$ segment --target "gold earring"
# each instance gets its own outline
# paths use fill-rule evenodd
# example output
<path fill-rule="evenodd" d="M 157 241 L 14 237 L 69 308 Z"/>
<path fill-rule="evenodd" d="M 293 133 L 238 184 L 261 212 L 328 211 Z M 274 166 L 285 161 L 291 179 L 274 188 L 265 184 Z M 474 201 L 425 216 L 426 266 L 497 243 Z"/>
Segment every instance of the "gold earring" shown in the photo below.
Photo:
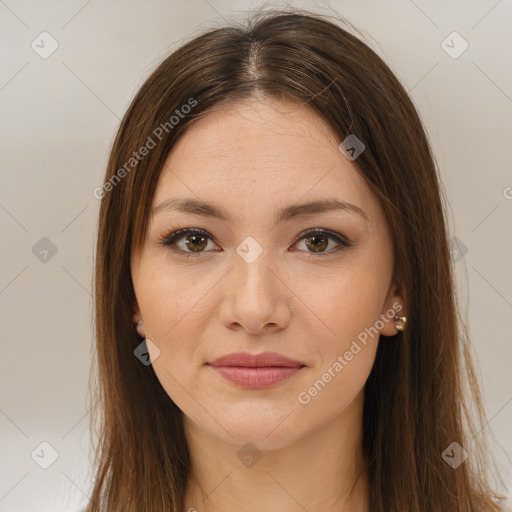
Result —
<path fill-rule="evenodd" d="M 403 332 L 404 330 L 407 319 L 405 316 L 401 316 L 395 315 L 394 320 L 394 321 L 398 322 L 402 322 L 402 324 L 399 323 L 395 324 L 395 327 L 398 331 Z"/>

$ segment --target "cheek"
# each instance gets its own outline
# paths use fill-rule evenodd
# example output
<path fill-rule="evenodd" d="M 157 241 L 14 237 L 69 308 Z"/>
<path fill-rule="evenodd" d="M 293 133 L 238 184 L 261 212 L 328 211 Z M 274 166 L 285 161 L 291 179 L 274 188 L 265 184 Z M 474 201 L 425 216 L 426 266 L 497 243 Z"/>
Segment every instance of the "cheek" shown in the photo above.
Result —
<path fill-rule="evenodd" d="M 313 337 L 312 349 L 316 356 L 313 371 L 306 387 L 301 390 L 306 393 L 305 401 L 315 401 L 322 410 L 335 404 L 334 408 L 338 413 L 346 407 L 363 387 L 370 372 L 374 361 L 379 339 L 379 332 L 382 326 L 378 321 L 386 291 L 386 275 L 375 266 L 361 260 L 358 264 L 339 272 L 330 279 L 317 281 L 313 288 L 317 293 L 310 295 L 306 305 L 315 315 L 309 315 L 310 321 L 318 323 L 317 335 Z M 321 322 L 316 322 L 315 317 Z"/>
<path fill-rule="evenodd" d="M 351 402 L 363 387 L 372 368 L 379 340 L 379 334 L 375 329 L 375 316 L 365 309 L 347 300 L 346 305 L 342 302 L 332 309 L 330 316 L 327 320 L 334 334 L 330 332 L 328 336 L 318 336 L 315 340 L 315 345 L 314 349 L 317 354 L 316 365 L 312 368 L 311 377 L 303 390 L 312 399 L 316 398 L 317 404 L 322 410 L 326 407 L 333 408 L 333 412 L 339 413 Z"/>
<path fill-rule="evenodd" d="M 137 301 L 142 312 L 148 337 L 153 337 L 156 342 L 165 346 L 174 343 L 179 343 L 177 339 L 195 331 L 194 317 L 201 314 L 207 301 L 207 297 L 203 297 L 208 289 L 204 282 L 193 278 L 193 271 L 184 270 L 180 271 L 171 270 L 168 265 L 159 264 L 146 264 L 146 269 L 138 277 L 140 285 L 136 290 Z"/>
<path fill-rule="evenodd" d="M 347 350 L 351 342 L 375 324 L 379 318 L 386 293 L 386 276 L 374 266 L 359 263 L 340 270 L 330 275 L 321 276 L 317 275 L 307 280 L 303 279 L 297 292 L 309 311 L 308 315 L 310 321 L 319 323 L 318 337 L 315 343 L 315 349 L 322 354 L 331 355 Z"/>
<path fill-rule="evenodd" d="M 350 343 L 345 352 L 333 354 L 331 358 L 327 358 L 323 367 L 317 370 L 309 381 L 298 393 L 296 398 L 300 408 L 297 414 L 306 421 L 322 424 L 328 423 L 345 412 L 355 409 L 350 405 L 356 404 L 357 398 L 361 396 L 367 379 L 370 373 L 376 353 L 377 343 L 365 345 L 358 342 Z"/>
<path fill-rule="evenodd" d="M 200 396 L 202 391 L 199 381 L 195 378 L 200 370 L 203 363 L 198 356 L 201 349 L 202 331 L 212 314 L 200 300 L 204 293 L 198 293 L 189 279 L 188 285 L 193 288 L 179 287 L 177 282 L 161 278 L 154 282 L 148 282 L 145 286 L 149 293 L 143 299 L 139 301 L 139 305 L 144 313 L 144 321 L 146 326 L 146 334 L 159 348 L 159 356 L 152 363 L 153 369 L 160 383 L 168 395 L 180 409 L 199 416 L 201 411 L 194 411 L 197 402 L 190 398 Z"/>
<path fill-rule="evenodd" d="M 206 309 L 207 297 L 203 297 L 206 290 L 201 287 L 199 282 L 195 283 L 188 272 L 176 273 L 157 266 L 145 269 L 139 276 L 135 290 L 138 304 L 142 313 L 147 338 L 157 346 L 159 351 L 158 358 L 151 357 L 153 368 L 158 379 L 170 397 L 180 406 L 186 404 L 186 395 L 184 388 L 194 394 L 196 383 L 189 377 L 198 370 L 201 362 L 197 358 L 201 342 L 201 329 L 206 325 L 212 313 Z M 187 279 L 180 278 L 186 273 Z"/>
<path fill-rule="evenodd" d="M 300 414 L 305 418 L 315 418 L 319 421 L 328 421 L 340 414 L 350 405 L 363 389 L 374 362 L 379 339 L 379 334 L 375 327 L 380 314 L 381 300 L 382 295 L 375 290 L 375 276 L 370 271 L 358 273 L 354 271 L 346 274 L 331 282 L 322 295 L 318 295 L 308 304 L 312 310 L 320 312 L 322 324 L 318 335 L 313 337 L 312 351 L 316 354 L 315 363 L 308 377 L 297 394 L 297 401 L 303 409 Z"/>

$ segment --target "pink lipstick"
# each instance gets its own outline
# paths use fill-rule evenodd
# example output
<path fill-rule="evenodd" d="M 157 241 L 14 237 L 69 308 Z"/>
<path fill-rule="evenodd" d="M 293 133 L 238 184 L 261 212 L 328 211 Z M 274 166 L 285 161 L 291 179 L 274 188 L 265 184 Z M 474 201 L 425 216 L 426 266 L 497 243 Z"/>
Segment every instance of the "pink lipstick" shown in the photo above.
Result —
<path fill-rule="evenodd" d="M 250 389 L 261 389 L 275 385 L 291 378 L 307 365 L 299 361 L 294 360 L 273 352 L 266 352 L 259 354 L 251 354 L 244 352 L 229 354 L 208 363 L 207 364 L 220 375 L 231 382 L 242 387 Z"/>

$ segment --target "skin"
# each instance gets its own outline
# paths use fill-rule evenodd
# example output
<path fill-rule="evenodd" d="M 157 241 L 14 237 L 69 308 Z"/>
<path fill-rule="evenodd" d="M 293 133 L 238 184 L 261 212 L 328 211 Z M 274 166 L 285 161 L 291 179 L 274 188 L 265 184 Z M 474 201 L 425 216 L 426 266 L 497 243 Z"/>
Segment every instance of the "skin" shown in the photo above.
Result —
<path fill-rule="evenodd" d="M 403 300 L 392 277 L 394 257 L 390 231 L 378 200 L 358 172 L 355 164 L 339 152 L 339 143 L 327 124 L 307 106 L 263 97 L 224 105 L 190 126 L 170 152 L 159 177 L 152 204 L 154 208 L 170 197 L 194 198 L 226 208 L 234 221 L 163 209 L 152 217 L 140 258 L 134 247 L 131 268 L 135 292 L 134 321 L 143 320 L 138 334 L 151 340 L 161 353 L 149 348 L 154 370 L 165 391 L 184 413 L 184 426 L 192 462 L 193 475 L 187 487 L 185 510 L 238 511 L 280 510 L 286 512 L 309 510 L 368 510 L 368 484 L 361 452 L 363 389 L 375 358 L 378 336 L 369 339 L 357 354 L 306 404 L 298 400 L 299 393 L 306 391 L 348 350 L 359 334 L 382 318 L 379 333 L 386 336 L 396 335 L 395 321 L 383 315 Z M 270 350 L 302 362 L 307 366 L 289 380 L 262 390 L 246 390 L 224 379 L 204 363 L 239 350 L 255 354 Z M 202 253 L 186 258 L 157 242 L 177 226 L 205 229 L 211 237 Z M 336 210 L 294 217 L 276 224 L 273 215 L 282 207 L 332 197 L 355 205 L 364 211 L 368 219 L 349 211 Z M 335 239 L 319 237 L 329 245 L 319 254 L 298 234 L 310 228 L 325 228 L 346 237 L 353 245 L 344 249 Z M 264 251 L 250 264 L 237 253 L 236 248 L 251 235 Z M 248 443 L 254 444 L 252 461 L 244 463 L 236 454 Z M 178 247 L 187 252 L 187 235 L 178 241 Z"/>

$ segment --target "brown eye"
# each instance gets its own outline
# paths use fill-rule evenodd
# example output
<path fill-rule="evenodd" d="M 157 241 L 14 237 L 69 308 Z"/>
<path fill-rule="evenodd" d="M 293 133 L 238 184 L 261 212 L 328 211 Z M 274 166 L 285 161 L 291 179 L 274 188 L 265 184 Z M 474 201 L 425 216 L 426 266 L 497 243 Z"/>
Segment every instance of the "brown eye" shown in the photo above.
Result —
<path fill-rule="evenodd" d="M 328 244 L 328 237 L 319 235 L 314 235 L 305 239 L 306 245 L 314 252 L 322 252 L 327 248 Z"/>
<path fill-rule="evenodd" d="M 183 228 L 172 232 L 159 240 L 160 244 L 167 247 L 180 254 L 186 256 L 198 256 L 203 253 L 210 252 L 205 250 L 207 247 L 211 237 L 206 231 L 196 228 Z"/>
<path fill-rule="evenodd" d="M 186 257 L 199 256 L 204 253 L 212 252 L 211 250 L 207 250 L 210 240 L 213 245 L 213 239 L 206 231 L 196 228 L 182 228 L 171 232 L 170 234 L 159 239 L 159 244 L 168 247 L 175 252 Z M 326 256 L 353 245 L 344 239 L 343 235 L 323 229 L 317 228 L 301 233 L 294 245 L 303 240 L 306 248 L 302 251 L 310 254 L 315 254 L 319 256 Z M 331 240 L 338 244 L 333 248 L 328 249 Z"/>
<path fill-rule="evenodd" d="M 306 248 L 304 251 L 311 254 L 315 254 L 319 256 L 327 256 L 333 253 L 353 245 L 344 239 L 342 235 L 323 229 L 317 228 L 301 233 L 299 236 L 297 243 L 303 240 Z M 327 249 L 329 247 L 330 241 L 334 241 L 337 245 L 333 248 Z"/>
<path fill-rule="evenodd" d="M 190 235 L 182 237 L 186 240 L 187 247 L 194 252 L 199 252 L 203 250 L 207 245 L 207 238 L 203 236 L 197 235 Z"/>

